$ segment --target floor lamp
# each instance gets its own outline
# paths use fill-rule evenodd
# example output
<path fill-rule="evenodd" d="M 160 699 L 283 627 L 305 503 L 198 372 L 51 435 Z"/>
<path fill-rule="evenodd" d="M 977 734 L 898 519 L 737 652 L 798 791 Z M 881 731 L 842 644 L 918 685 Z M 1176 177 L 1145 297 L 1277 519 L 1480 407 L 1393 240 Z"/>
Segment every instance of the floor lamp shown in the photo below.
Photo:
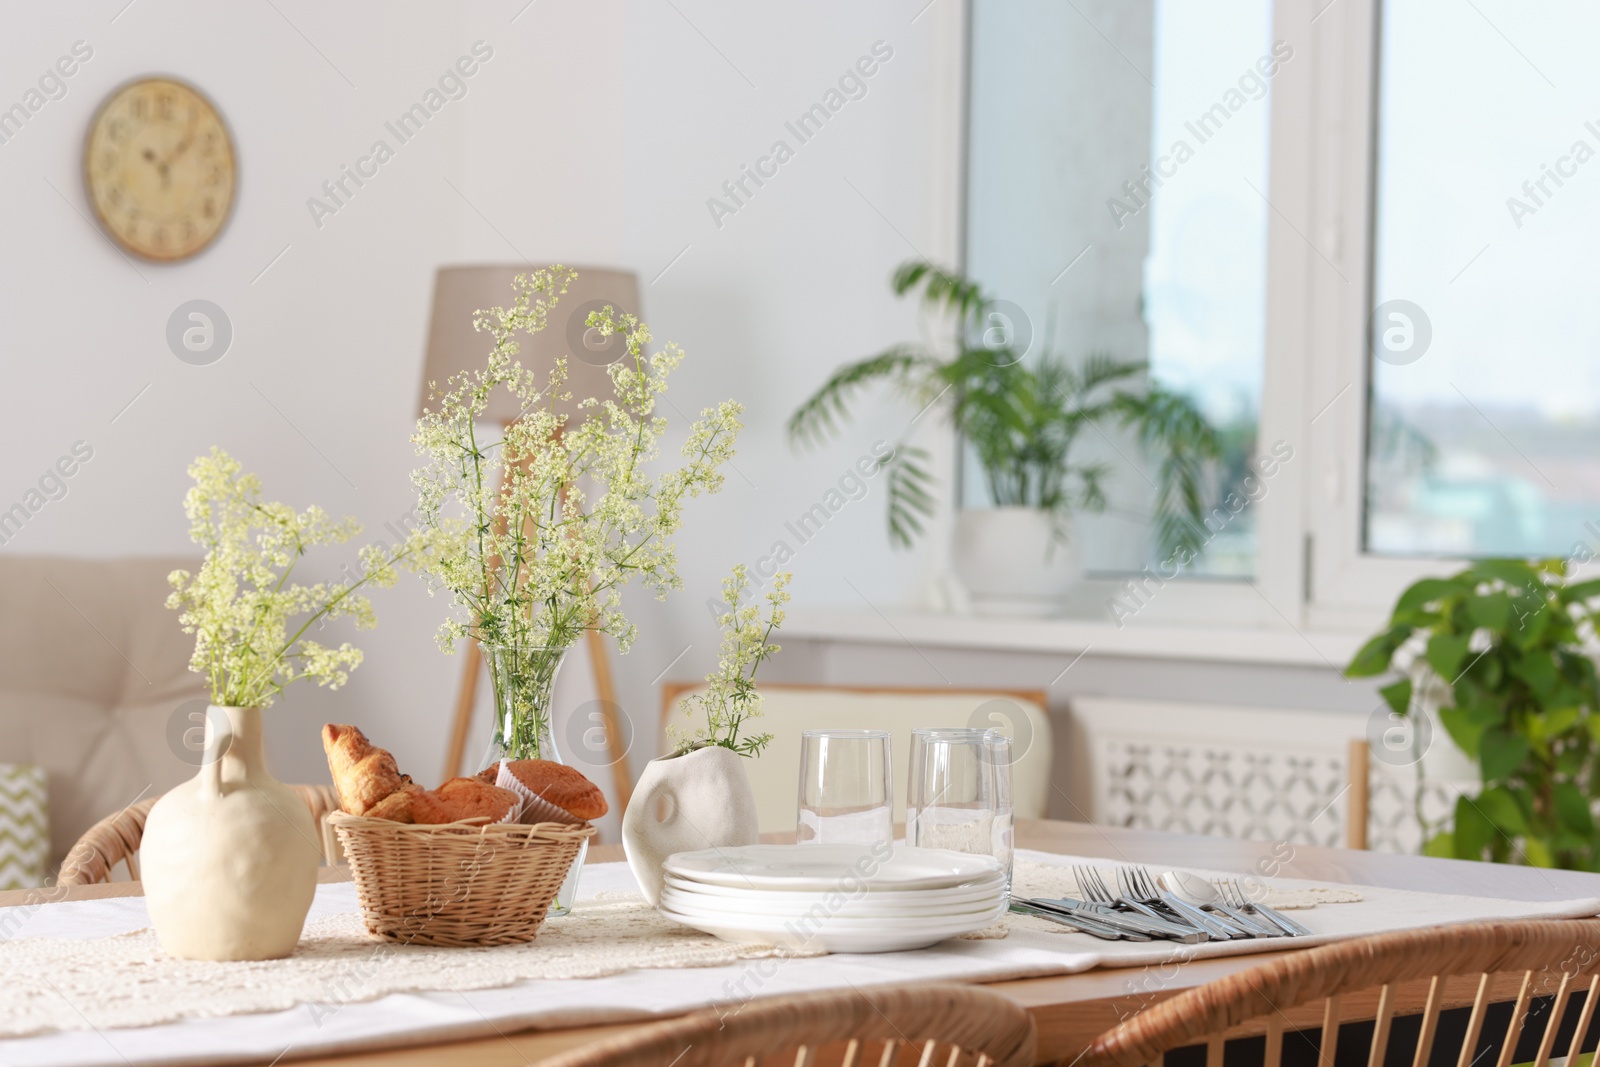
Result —
<path fill-rule="evenodd" d="M 586 397 L 608 397 L 614 392 L 606 367 L 625 353 L 620 333 L 606 339 L 584 325 L 589 313 L 607 305 L 638 315 L 640 305 L 637 278 L 631 272 L 579 266 L 576 277 L 551 312 L 546 328 L 537 334 L 519 336 L 519 361 L 542 381 L 558 357 L 567 357 L 567 388 L 573 399 L 557 408 L 570 418 L 581 418 L 576 405 Z M 495 264 L 442 267 L 437 271 L 419 409 L 426 407 L 430 380 L 442 387 L 450 375 L 484 366 L 493 340 L 472 326 L 478 310 L 507 305 L 515 298 L 513 280 L 517 274 L 538 269 L 538 265 Z M 591 629 L 585 636 L 606 733 L 619 810 L 625 809 L 632 790 L 624 733 L 620 728 L 609 654 L 602 634 Z M 475 643 L 468 643 L 442 778 L 460 775 L 483 665 L 482 653 Z M 483 420 L 507 426 L 521 415 L 508 393 L 493 395 Z"/>

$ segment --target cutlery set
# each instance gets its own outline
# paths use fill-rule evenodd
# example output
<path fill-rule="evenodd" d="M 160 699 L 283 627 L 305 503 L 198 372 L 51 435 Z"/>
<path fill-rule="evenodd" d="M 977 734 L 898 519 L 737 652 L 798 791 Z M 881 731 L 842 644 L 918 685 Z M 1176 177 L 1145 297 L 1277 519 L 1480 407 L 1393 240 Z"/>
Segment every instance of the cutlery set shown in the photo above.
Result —
<path fill-rule="evenodd" d="M 1235 878 L 1213 883 L 1187 872 L 1169 871 L 1155 877 L 1144 867 L 1124 866 L 1114 871 L 1114 889 L 1095 868 L 1075 864 L 1072 871 L 1083 898 L 1012 898 L 1010 911 L 1033 915 L 1103 939 L 1140 941 L 1169 940 L 1182 944 L 1262 938 L 1308 936 L 1310 930 L 1274 909 L 1252 900 Z"/>

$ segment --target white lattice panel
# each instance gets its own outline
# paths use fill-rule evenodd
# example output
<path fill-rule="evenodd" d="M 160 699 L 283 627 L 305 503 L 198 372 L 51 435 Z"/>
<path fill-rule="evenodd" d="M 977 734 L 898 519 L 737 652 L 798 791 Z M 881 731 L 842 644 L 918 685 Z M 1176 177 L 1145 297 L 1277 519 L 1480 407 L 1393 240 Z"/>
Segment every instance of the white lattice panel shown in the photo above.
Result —
<path fill-rule="evenodd" d="M 1344 842 L 1346 771 L 1342 754 L 1240 748 L 1235 744 L 1179 743 L 1108 738 L 1101 749 L 1101 766 L 1106 776 L 1104 822 L 1113 825 L 1261 840 L 1336 846 Z"/>
<path fill-rule="evenodd" d="M 1419 778 L 1413 765 L 1393 767 L 1374 761 L 1370 775 L 1369 848 L 1375 851 L 1407 853 L 1419 853 L 1424 843 L 1424 831 L 1418 819 L 1419 793 L 1421 817 L 1431 826 L 1436 827 L 1449 819 L 1466 784 L 1432 778 Z"/>
<path fill-rule="evenodd" d="M 1325 846 L 1342 846 L 1346 840 L 1349 741 L 1362 737 L 1368 722 L 1360 715 L 1097 699 L 1074 701 L 1073 714 L 1089 747 L 1093 821 L 1110 825 Z M 1373 759 L 1369 775 L 1369 848 L 1381 851 L 1417 853 L 1425 835 L 1417 817 L 1419 780 L 1414 765 L 1395 766 Z M 1448 817 L 1462 788 L 1458 783 L 1429 778 L 1420 782 L 1422 815 L 1433 825 Z"/>

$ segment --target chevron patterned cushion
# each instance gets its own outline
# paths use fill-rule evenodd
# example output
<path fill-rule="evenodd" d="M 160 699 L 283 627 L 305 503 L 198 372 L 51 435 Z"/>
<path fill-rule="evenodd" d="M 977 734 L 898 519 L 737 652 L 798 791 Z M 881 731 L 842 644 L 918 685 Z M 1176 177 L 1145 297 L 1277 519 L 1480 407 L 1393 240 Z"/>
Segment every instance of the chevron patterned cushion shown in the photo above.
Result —
<path fill-rule="evenodd" d="M 42 884 L 46 873 L 50 848 L 45 770 L 37 765 L 0 764 L 0 890 L 31 888 Z"/>

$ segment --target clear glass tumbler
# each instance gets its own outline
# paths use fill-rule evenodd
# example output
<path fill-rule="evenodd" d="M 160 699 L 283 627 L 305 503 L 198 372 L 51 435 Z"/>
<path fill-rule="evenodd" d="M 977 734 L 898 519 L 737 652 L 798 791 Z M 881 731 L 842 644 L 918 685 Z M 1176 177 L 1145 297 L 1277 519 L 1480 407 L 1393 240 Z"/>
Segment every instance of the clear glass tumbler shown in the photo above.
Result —
<path fill-rule="evenodd" d="M 906 842 L 913 846 L 939 848 L 991 856 L 999 862 L 1009 888 L 1012 873 L 1014 817 L 1011 776 L 1012 749 L 1010 740 L 997 730 L 978 728 L 917 728 L 913 730 L 907 794 Z"/>
<path fill-rule="evenodd" d="M 890 733 L 876 730 L 809 730 L 802 732 L 797 839 L 798 843 L 893 844 L 893 781 Z"/>

